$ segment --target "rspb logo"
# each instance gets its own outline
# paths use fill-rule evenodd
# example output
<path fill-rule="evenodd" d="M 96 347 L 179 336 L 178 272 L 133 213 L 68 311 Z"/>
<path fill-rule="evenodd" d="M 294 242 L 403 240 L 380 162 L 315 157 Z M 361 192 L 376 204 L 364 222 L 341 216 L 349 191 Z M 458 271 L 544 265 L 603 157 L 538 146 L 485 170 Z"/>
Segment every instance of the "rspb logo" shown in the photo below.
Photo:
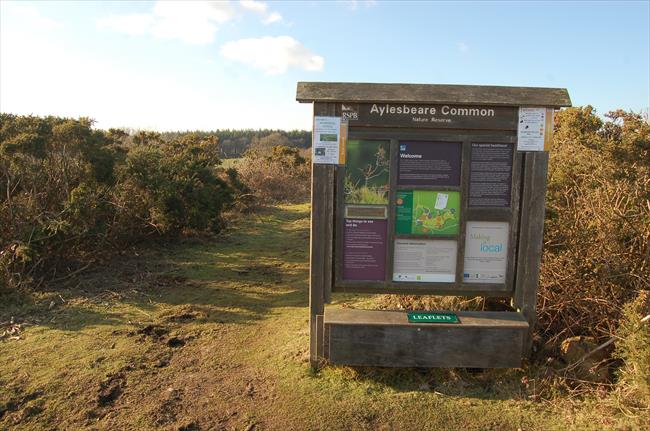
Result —
<path fill-rule="evenodd" d="M 406 150 L 406 144 L 400 144 L 400 152 L 405 152 Z"/>
<path fill-rule="evenodd" d="M 343 104 L 341 105 L 342 117 L 343 119 L 352 120 L 358 120 L 359 115 L 358 113 L 359 109 L 358 108 L 358 104 Z"/>

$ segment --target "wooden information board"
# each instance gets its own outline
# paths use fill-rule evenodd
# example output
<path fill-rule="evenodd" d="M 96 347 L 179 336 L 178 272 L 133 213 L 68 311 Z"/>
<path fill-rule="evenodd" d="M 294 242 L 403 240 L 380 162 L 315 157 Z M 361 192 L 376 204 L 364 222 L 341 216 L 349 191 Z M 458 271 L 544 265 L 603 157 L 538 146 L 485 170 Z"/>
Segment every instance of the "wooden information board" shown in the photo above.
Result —
<path fill-rule="evenodd" d="M 312 181 L 311 267 L 310 281 L 311 363 L 347 357 L 340 349 L 355 345 L 344 340 L 332 342 L 332 333 L 356 338 L 355 332 L 343 332 L 340 327 L 370 327 L 380 332 L 365 343 L 374 346 L 357 365 L 411 365 L 403 350 L 391 360 L 391 349 L 380 341 L 386 331 L 395 331 L 390 315 L 347 313 L 348 322 L 327 318 L 324 307 L 334 292 L 455 295 L 464 296 L 510 297 L 518 318 L 517 329 L 525 332 L 519 344 L 507 348 L 496 346 L 507 354 L 485 361 L 485 366 L 510 366 L 522 357 L 535 316 L 535 299 L 541 254 L 548 154 L 553 109 L 571 105 L 565 89 L 390 84 L 302 83 L 298 83 L 297 101 L 314 103 L 314 115 L 322 124 L 330 117 L 343 126 L 340 134 L 321 135 L 340 140 L 338 148 L 329 141 L 327 150 L 314 145 L 315 156 L 340 151 L 338 156 L 314 158 Z M 490 316 L 472 330 L 461 322 L 453 331 L 482 337 L 485 344 L 502 325 L 493 323 L 513 316 Z M 459 357 L 451 365 L 421 358 L 420 366 L 452 366 L 464 363 L 462 348 Z M 398 332 L 402 341 L 410 338 L 408 324 Z M 526 136 L 527 152 L 518 147 L 518 136 Z"/>

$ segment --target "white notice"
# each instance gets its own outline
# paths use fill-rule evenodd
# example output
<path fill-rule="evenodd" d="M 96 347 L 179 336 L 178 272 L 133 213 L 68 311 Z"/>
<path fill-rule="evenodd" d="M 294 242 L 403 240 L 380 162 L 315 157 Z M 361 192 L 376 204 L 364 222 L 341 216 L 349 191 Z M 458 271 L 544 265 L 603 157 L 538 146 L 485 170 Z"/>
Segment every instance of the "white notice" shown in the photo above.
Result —
<path fill-rule="evenodd" d="M 434 208 L 438 210 L 443 210 L 446 208 L 449 196 L 448 194 L 439 192 L 437 195 L 436 201 L 434 205 Z"/>
<path fill-rule="evenodd" d="M 509 230 L 509 224 L 505 222 L 476 222 L 468 221 L 466 225 L 466 234 L 463 279 L 464 283 L 487 283 L 498 284 L 505 283 L 506 278 L 507 257 Z"/>
<path fill-rule="evenodd" d="M 519 107 L 519 113 L 517 151 L 544 151 L 546 120 L 546 108 L 537 108 Z"/>
<path fill-rule="evenodd" d="M 457 254 L 457 240 L 405 240 L 396 239 L 394 253 L 394 266 L 393 281 L 408 282 L 454 282 L 455 278 Z"/>
<path fill-rule="evenodd" d="M 313 150 L 312 158 L 312 162 L 316 164 L 339 164 L 340 150 L 340 141 L 341 121 L 340 117 L 328 117 L 316 116 L 314 119 L 314 124 L 312 136 L 312 146 Z"/>

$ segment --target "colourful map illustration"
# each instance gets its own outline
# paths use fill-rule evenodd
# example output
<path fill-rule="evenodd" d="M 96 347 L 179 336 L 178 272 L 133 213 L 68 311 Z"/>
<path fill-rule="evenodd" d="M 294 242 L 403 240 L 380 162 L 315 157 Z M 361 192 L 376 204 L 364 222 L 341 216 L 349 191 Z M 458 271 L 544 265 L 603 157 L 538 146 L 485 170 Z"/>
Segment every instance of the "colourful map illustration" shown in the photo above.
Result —
<path fill-rule="evenodd" d="M 460 210 L 460 197 L 458 192 L 438 191 L 401 191 L 397 193 L 396 234 L 409 234 L 437 236 L 457 234 L 459 230 Z"/>

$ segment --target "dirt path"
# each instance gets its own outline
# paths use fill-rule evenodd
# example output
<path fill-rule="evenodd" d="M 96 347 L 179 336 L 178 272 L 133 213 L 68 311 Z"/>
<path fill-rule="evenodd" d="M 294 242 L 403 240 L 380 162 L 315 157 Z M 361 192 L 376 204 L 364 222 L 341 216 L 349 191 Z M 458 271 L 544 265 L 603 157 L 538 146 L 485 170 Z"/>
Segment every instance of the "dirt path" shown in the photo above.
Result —
<path fill-rule="evenodd" d="M 313 374 L 308 367 L 307 344 L 308 206 L 299 205 L 274 208 L 238 221 L 219 241 L 194 241 L 126 256 L 104 269 L 71 281 L 55 290 L 33 295 L 1 295 L 0 324 L 18 326 L 19 340 L 0 340 L 0 429 L 166 429 L 170 430 L 437 429 L 596 429 L 623 424 L 624 418 L 604 417 L 595 402 L 554 404 L 531 401 L 529 383 L 523 383 L 524 370 L 511 370 L 472 375 L 456 370 L 388 370 L 330 367 Z M 337 298 L 339 306 L 356 304 L 368 298 L 348 296 Z"/>

